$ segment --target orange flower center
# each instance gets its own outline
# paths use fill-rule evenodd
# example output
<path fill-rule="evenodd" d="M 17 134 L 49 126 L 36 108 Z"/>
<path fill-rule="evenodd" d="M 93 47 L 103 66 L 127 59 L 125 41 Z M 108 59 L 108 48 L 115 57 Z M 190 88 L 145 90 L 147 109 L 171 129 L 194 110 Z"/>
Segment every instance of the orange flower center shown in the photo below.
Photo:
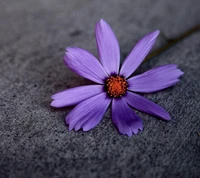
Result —
<path fill-rule="evenodd" d="M 128 88 L 127 87 L 128 85 L 126 79 L 124 77 L 116 76 L 112 76 L 106 80 L 106 89 L 109 96 L 114 97 L 120 97 L 125 94 Z"/>

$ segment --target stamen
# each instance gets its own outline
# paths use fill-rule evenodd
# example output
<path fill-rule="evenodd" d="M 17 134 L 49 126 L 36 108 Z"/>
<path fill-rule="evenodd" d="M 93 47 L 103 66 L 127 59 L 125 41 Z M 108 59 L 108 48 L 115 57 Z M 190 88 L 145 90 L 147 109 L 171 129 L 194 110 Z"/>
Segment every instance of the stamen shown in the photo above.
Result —
<path fill-rule="evenodd" d="M 128 85 L 126 79 L 124 77 L 116 76 L 112 76 L 106 80 L 106 90 L 109 96 L 114 97 L 120 97 L 125 94 L 128 88 L 127 87 Z"/>

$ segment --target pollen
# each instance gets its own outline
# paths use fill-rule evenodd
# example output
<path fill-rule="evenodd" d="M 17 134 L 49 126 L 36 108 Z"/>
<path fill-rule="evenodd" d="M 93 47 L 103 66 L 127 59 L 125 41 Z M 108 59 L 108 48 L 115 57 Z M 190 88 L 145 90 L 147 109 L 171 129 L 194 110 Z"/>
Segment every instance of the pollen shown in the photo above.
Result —
<path fill-rule="evenodd" d="M 128 88 L 128 86 L 127 82 L 125 78 L 120 76 L 113 76 L 109 77 L 106 81 L 106 90 L 109 96 L 114 97 L 120 97 L 125 94 Z"/>

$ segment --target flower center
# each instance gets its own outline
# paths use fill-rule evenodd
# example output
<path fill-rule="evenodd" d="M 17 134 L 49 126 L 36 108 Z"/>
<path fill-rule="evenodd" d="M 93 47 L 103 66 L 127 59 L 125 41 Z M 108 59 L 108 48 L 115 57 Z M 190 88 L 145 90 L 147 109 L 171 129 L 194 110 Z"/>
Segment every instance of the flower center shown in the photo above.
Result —
<path fill-rule="evenodd" d="M 107 79 L 106 80 L 106 90 L 109 96 L 114 97 L 120 97 L 125 94 L 127 89 L 128 89 L 127 87 L 128 85 L 126 79 L 124 77 L 116 76 L 112 76 Z"/>

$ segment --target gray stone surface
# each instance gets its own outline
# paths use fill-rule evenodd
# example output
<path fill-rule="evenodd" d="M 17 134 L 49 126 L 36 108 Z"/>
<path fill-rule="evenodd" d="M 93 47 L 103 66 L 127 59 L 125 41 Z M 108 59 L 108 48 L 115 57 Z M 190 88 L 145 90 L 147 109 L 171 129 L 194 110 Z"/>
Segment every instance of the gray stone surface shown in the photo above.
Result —
<path fill-rule="evenodd" d="M 78 46 L 86 49 L 97 55 L 94 34 L 94 25 L 101 17 L 110 23 L 120 43 L 123 59 L 141 36 L 156 29 L 160 29 L 162 33 L 157 42 L 155 48 L 161 47 L 169 38 L 173 38 L 189 29 L 200 21 L 199 11 L 200 7 L 198 0 L 190 0 L 177 1 L 171 0 L 133 1 L 129 0 L 125 1 L 116 0 L 98 1 L 85 0 L 69 1 L 60 0 L 56 1 L 50 0 L 31 1 L 19 0 L 0 0 L 0 7 L 0 133 L 0 178 L 33 178 L 37 177 L 46 178 L 103 178 L 107 177 L 112 178 L 154 177 L 163 178 L 175 177 L 188 178 L 197 178 L 200 174 L 200 110 L 200 81 L 200 51 L 200 31 L 175 45 L 171 48 L 146 62 L 136 71 L 139 73 L 162 64 L 176 63 L 185 73 L 178 85 L 169 89 L 156 93 L 144 95 L 165 108 L 171 115 L 173 120 L 169 122 L 164 122 L 150 116 L 139 113 L 143 120 L 145 130 L 138 135 L 130 138 L 120 135 L 114 127 L 110 119 L 109 110 L 100 124 L 90 132 L 74 131 L 69 132 L 64 123 L 65 116 L 73 108 L 67 108 L 56 110 L 50 107 L 50 96 L 60 90 L 81 85 L 89 84 L 90 82 L 78 76 L 65 67 L 62 60 L 65 46 Z"/>

